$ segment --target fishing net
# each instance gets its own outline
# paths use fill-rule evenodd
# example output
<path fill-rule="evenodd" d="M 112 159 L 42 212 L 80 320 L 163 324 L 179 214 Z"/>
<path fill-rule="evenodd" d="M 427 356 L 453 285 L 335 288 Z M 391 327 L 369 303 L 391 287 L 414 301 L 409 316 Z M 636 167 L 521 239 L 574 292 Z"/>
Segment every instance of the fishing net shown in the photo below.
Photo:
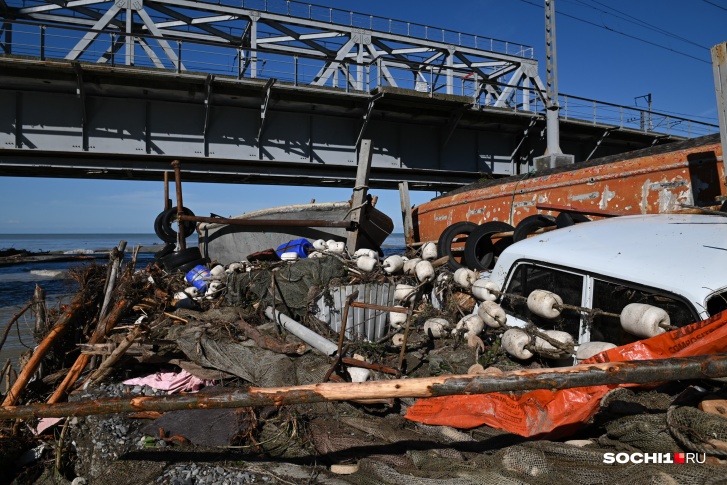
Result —
<path fill-rule="evenodd" d="M 258 270 L 247 273 L 235 273 L 228 276 L 227 285 L 228 290 L 226 296 L 228 303 L 232 305 L 244 306 L 252 301 L 261 301 L 264 307 L 276 305 L 290 310 L 291 317 L 301 319 L 305 317 L 307 308 L 319 291 L 325 288 L 333 279 L 345 277 L 346 273 L 343 261 L 333 256 L 326 256 L 319 258 L 308 258 L 273 269 Z M 275 291 L 271 291 L 274 285 Z"/>

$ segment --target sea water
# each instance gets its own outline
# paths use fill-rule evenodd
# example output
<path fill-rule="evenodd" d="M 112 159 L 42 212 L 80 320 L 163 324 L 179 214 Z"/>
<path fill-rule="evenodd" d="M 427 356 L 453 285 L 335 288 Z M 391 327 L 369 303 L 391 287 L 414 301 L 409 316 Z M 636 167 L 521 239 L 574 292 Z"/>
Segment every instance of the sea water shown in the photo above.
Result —
<path fill-rule="evenodd" d="M 96 255 L 99 259 L 83 261 L 26 263 L 6 266 L 0 266 L 0 332 L 4 331 L 7 324 L 32 298 L 37 284 L 45 291 L 48 308 L 59 308 L 61 304 L 68 304 L 78 290 L 77 284 L 67 276 L 71 268 L 94 261 L 99 264 L 106 264 L 109 250 L 118 245 L 121 240 L 127 241 L 127 261 L 133 248 L 140 244 L 148 252 L 140 253 L 137 259 L 138 265 L 143 266 L 153 261 L 153 250 L 163 245 L 155 234 L 0 234 L 0 249 L 22 249 L 34 252 L 45 252 Z M 15 363 L 20 353 L 34 347 L 33 332 L 35 321 L 34 312 L 28 311 L 18 319 L 17 327 L 12 329 L 0 352 L 0 367 L 9 357 Z"/>
<path fill-rule="evenodd" d="M 70 268 L 89 263 L 89 261 L 77 262 L 28 263 L 8 266 L 0 266 L 0 333 L 6 325 L 32 298 L 37 284 L 45 291 L 48 308 L 59 308 L 60 304 L 68 304 L 78 290 L 77 284 L 67 276 Z M 140 252 L 137 261 L 138 267 L 143 267 L 152 262 L 154 246 L 159 248 L 163 245 L 155 234 L 0 234 L 0 250 L 11 248 L 36 252 L 61 252 L 71 254 L 92 254 L 100 257 L 107 256 L 110 249 L 118 245 L 121 240 L 127 241 L 127 260 L 132 249 L 139 245 L 152 252 Z M 0 367 L 8 357 L 15 362 L 20 352 L 34 347 L 33 334 L 35 321 L 33 312 L 29 311 L 19 318 L 17 327 L 12 330 L 0 352 Z M 381 248 L 385 256 L 403 252 L 405 248 L 404 233 L 392 233 Z M 95 260 L 99 264 L 106 264 L 107 258 Z"/>

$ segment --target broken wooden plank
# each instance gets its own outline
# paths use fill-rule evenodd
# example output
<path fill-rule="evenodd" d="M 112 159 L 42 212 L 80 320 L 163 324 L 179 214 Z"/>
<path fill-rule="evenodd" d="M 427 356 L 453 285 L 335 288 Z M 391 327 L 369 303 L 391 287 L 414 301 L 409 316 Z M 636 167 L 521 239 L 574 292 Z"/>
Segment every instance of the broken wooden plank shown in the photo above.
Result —
<path fill-rule="evenodd" d="M 597 385 L 642 384 L 679 380 L 723 377 L 727 376 L 727 353 L 711 355 L 653 360 L 603 363 L 556 368 L 528 369 L 505 372 L 500 376 L 484 375 L 447 375 L 427 378 L 374 381 L 359 383 L 323 383 L 289 387 L 267 388 L 252 388 L 213 393 L 189 394 L 159 397 L 138 396 L 131 399 L 119 398 L 90 401 L 52 404 L 31 404 L 23 406 L 7 406 L 0 408 L 0 419 L 78 416 L 145 411 L 167 411 L 181 409 L 195 409 L 232 408 L 258 406 L 278 406 L 321 402 L 412 397 L 416 398 L 546 389 L 563 389 Z"/>

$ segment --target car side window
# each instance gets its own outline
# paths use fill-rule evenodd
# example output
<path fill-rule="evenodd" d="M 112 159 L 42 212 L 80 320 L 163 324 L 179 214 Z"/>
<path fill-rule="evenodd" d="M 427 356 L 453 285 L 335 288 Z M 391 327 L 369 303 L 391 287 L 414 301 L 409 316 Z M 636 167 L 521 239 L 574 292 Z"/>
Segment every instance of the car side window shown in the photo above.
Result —
<path fill-rule="evenodd" d="M 581 275 L 546 267 L 529 264 L 520 264 L 515 269 L 505 291 L 507 293 L 527 297 L 532 291 L 537 289 L 550 291 L 559 295 L 564 303 L 578 306 L 582 305 L 582 297 L 584 277 Z M 557 319 L 545 319 L 533 314 L 529 310 L 525 301 L 504 297 L 502 307 L 509 313 L 522 319 L 531 320 L 537 326 L 544 329 L 553 329 L 565 331 L 578 338 L 580 325 L 580 314 L 572 311 L 563 311 Z"/>
<path fill-rule="evenodd" d="M 634 288 L 624 284 L 595 279 L 593 285 L 593 297 L 592 308 L 598 309 L 608 312 L 620 314 L 624 307 L 631 303 L 644 303 L 664 309 L 669 315 L 671 324 L 678 327 L 692 323 L 697 320 L 686 303 L 671 297 L 658 294 L 647 290 Z M 622 329 L 618 318 L 601 315 L 595 315 L 590 324 L 590 340 L 610 342 L 621 346 L 640 339 L 629 334 Z"/>

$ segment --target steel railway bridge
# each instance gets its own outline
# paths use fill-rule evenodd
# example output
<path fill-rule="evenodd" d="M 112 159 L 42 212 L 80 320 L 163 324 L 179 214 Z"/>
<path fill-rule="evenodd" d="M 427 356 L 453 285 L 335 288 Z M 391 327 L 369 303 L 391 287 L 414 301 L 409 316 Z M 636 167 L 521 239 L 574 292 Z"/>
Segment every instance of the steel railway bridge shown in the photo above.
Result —
<path fill-rule="evenodd" d="M 184 160 L 185 180 L 233 183 L 351 186 L 356 174 L 357 151 L 363 138 L 372 139 L 371 187 L 391 188 L 406 180 L 412 189 L 447 190 L 480 178 L 526 173 L 533 169 L 533 157 L 545 152 L 545 90 L 531 46 L 295 1 L 277 0 L 229 0 L 207 1 L 173 0 L 0 0 L 0 175 L 158 180 L 174 158 Z M 561 147 L 578 161 L 719 131 L 717 126 L 652 112 L 561 94 Z"/>

